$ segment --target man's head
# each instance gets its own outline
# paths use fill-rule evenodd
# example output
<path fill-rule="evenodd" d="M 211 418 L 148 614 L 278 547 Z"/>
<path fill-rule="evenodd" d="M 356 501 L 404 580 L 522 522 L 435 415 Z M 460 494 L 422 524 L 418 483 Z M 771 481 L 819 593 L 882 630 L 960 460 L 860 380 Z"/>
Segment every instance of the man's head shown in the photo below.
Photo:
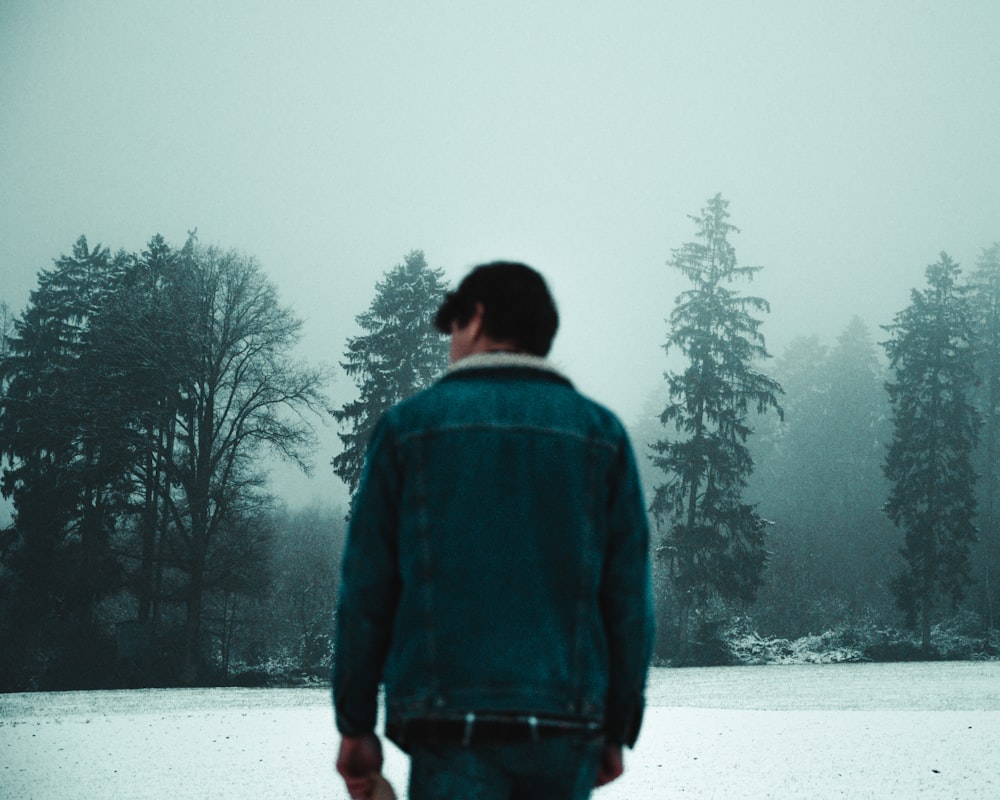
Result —
<path fill-rule="evenodd" d="M 457 334 L 478 342 L 480 338 L 506 349 L 542 356 L 547 355 L 558 326 L 558 314 L 553 300 L 541 275 L 529 266 L 514 262 L 494 262 L 476 267 L 464 278 L 455 291 L 447 293 L 434 319 L 434 325 L 439 332 L 453 335 L 453 361 L 456 354 L 455 340 Z"/>

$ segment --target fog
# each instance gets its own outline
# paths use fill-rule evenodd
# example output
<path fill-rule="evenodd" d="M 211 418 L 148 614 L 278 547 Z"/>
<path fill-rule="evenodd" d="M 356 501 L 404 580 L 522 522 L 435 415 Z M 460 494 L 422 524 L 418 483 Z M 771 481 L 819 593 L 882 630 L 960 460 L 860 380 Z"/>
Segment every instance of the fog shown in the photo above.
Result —
<path fill-rule="evenodd" d="M 856 313 L 875 330 L 901 308 L 942 249 L 970 269 L 983 248 L 1000 239 L 1000 6 L 993 0 L 941 2 L 571 2 L 271 3 L 257 2 L 49 2 L 2 0 L 0 12 L 0 300 L 22 310 L 38 274 L 84 233 L 90 242 L 139 251 L 156 232 L 178 247 L 195 227 L 202 242 L 253 253 L 305 324 L 301 357 L 337 363 L 382 274 L 415 248 L 456 282 L 475 263 L 502 257 L 527 261 L 548 276 L 564 320 L 552 355 L 581 389 L 632 422 L 661 378 L 666 318 L 684 282 L 665 265 L 671 250 L 694 238 L 693 215 L 718 191 L 729 200 L 739 262 L 765 267 L 749 289 L 773 305 L 763 330 L 775 355 L 796 335 L 816 334 L 830 342 Z M 313 481 L 281 477 L 276 489 L 290 501 L 344 496 L 327 463 L 338 447 L 333 425 L 325 431 Z M 338 405 L 354 395 L 354 384 L 341 372 L 329 392 Z"/>

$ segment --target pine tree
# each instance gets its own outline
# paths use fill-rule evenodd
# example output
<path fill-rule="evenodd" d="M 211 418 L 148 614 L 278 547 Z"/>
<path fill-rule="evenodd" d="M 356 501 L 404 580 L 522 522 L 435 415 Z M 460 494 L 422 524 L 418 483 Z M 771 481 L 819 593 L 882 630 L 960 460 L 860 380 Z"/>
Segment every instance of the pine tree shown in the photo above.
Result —
<path fill-rule="evenodd" d="M 121 398 L 120 412 L 132 431 L 134 456 L 130 468 L 134 506 L 138 506 L 138 546 L 134 548 L 140 566 L 131 579 L 138 603 L 138 621 L 155 621 L 159 607 L 157 585 L 161 583 L 164 559 L 156 554 L 164 549 L 169 525 L 168 502 L 170 487 L 166 472 L 174 456 L 181 387 L 186 377 L 198 368 L 190 344 L 196 326 L 194 312 L 198 305 L 192 291 L 195 284 L 185 270 L 196 242 L 192 233 L 183 250 L 174 249 L 159 235 L 154 236 L 139 255 L 128 255 L 116 280 L 116 289 L 96 325 L 95 337 L 100 359 L 114 371 Z"/>
<path fill-rule="evenodd" d="M 714 596 L 729 600 L 750 601 L 755 596 L 767 560 L 764 544 L 766 522 L 742 496 L 754 464 L 745 443 L 752 432 L 747 416 L 774 408 L 781 413 L 777 398 L 782 391 L 778 383 L 757 370 L 754 363 L 769 357 L 756 313 L 770 310 L 762 298 L 742 295 L 730 285 L 740 279 L 750 279 L 761 267 L 738 266 L 735 251 L 728 238 L 739 230 L 729 222 L 728 202 L 717 194 L 693 221 L 698 225 L 697 240 L 674 250 L 670 261 L 693 285 L 680 295 L 668 320 L 670 328 L 665 351 L 677 350 L 687 361 L 687 367 L 680 373 L 667 372 L 669 401 L 660 418 L 664 425 L 673 425 L 682 436 L 676 440 L 664 439 L 654 444 L 654 463 L 667 474 L 667 481 L 656 489 L 651 509 L 666 532 L 661 552 L 668 558 L 679 605 L 679 656 L 685 658 L 690 610 Z"/>
<path fill-rule="evenodd" d="M 53 653 L 53 663 L 38 668 L 66 670 L 73 652 L 96 653 L 93 612 L 99 599 L 121 587 L 123 569 L 110 544 L 115 521 L 126 500 L 130 437 L 120 417 L 120 398 L 113 369 L 96 352 L 95 322 L 107 304 L 121 260 L 100 246 L 91 248 L 81 236 L 68 256 L 57 258 L 53 268 L 40 273 L 38 284 L 9 341 L 9 351 L 0 364 L 3 393 L 0 399 L 0 453 L 6 460 L 2 478 L 2 493 L 14 502 L 16 535 L 2 554 L 16 581 L 14 596 L 19 633 L 49 639 L 35 648 Z M 58 645 L 53 640 L 59 636 L 70 637 Z"/>
<path fill-rule="evenodd" d="M 107 248 L 90 248 L 84 236 L 79 238 L 69 255 L 58 258 L 53 269 L 43 272 L 9 344 L 10 352 L 3 362 L 4 393 L 0 407 L 0 448 L 11 464 L 3 473 L 3 494 L 13 498 L 23 547 L 30 550 L 37 539 L 50 539 L 53 546 L 69 545 L 80 558 L 77 591 L 84 606 L 95 601 L 107 589 L 95 575 L 99 563 L 108 561 L 107 545 L 114 507 L 121 504 L 130 442 L 120 420 L 120 400 L 113 369 L 96 354 L 95 322 L 105 310 L 122 257 L 112 258 Z"/>
<path fill-rule="evenodd" d="M 6 301 L 0 301 L 0 359 L 4 358 L 8 355 L 9 349 L 9 337 L 14 333 L 14 315 Z"/>
<path fill-rule="evenodd" d="M 980 383 L 974 395 L 974 400 L 983 422 L 982 437 L 973 460 L 980 477 L 977 521 L 981 538 L 981 558 L 977 559 L 983 575 L 985 615 L 988 626 L 992 629 L 997 626 L 1000 612 L 1000 502 L 1000 241 L 983 251 L 972 277 L 974 322 L 976 331 L 975 360 Z"/>
<path fill-rule="evenodd" d="M 346 484 L 353 495 L 359 481 L 370 434 L 381 415 L 393 405 L 429 385 L 447 367 L 448 351 L 447 343 L 433 327 L 432 321 L 447 289 L 442 270 L 428 268 L 423 251 L 413 250 L 377 283 L 375 296 L 369 308 L 355 319 L 366 334 L 349 339 L 341 367 L 355 380 L 361 396 L 332 413 L 337 422 L 351 426 L 349 432 L 338 434 L 345 448 L 332 461 L 334 471 Z"/>
<path fill-rule="evenodd" d="M 910 305 L 896 315 L 892 324 L 884 327 L 892 336 L 884 345 L 895 380 L 886 384 L 892 410 L 893 434 L 885 464 L 885 475 L 892 484 L 885 512 L 905 534 L 904 569 L 891 584 L 898 604 L 911 625 L 919 621 L 923 648 L 930 649 L 932 619 L 942 593 L 959 603 L 969 578 L 969 545 L 975 541 L 975 475 L 971 461 L 980 419 L 971 402 L 970 391 L 975 381 L 972 316 L 967 289 L 958 284 L 959 267 L 943 252 L 938 262 L 926 268 L 927 289 L 912 291 Z"/>

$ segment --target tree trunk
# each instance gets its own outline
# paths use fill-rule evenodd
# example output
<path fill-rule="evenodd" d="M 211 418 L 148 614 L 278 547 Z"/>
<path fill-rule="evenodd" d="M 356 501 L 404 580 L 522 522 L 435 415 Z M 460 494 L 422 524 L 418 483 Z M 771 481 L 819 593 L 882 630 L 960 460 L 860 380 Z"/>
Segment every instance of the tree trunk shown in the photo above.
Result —
<path fill-rule="evenodd" d="M 180 678 L 182 682 L 187 685 L 193 684 L 201 677 L 202 667 L 200 640 L 201 636 L 202 605 L 203 599 L 203 570 L 201 564 L 192 564 L 186 602 L 186 618 L 184 630 L 184 648 Z"/>
<path fill-rule="evenodd" d="M 929 653 L 931 649 L 931 610 L 929 597 L 927 592 L 925 591 L 921 599 L 921 647 L 925 654 Z"/>
<path fill-rule="evenodd" d="M 153 584 L 152 619 L 155 625 L 159 620 L 162 595 L 163 575 L 165 559 L 165 551 L 170 528 L 170 464 L 173 462 L 176 420 L 174 411 L 170 411 L 168 423 L 160 426 L 160 450 L 156 472 L 156 490 L 159 513 L 157 517 L 158 525 L 158 534 L 153 573 Z"/>
<path fill-rule="evenodd" d="M 222 645 L 222 677 L 228 684 L 230 672 L 230 658 L 233 638 L 237 621 L 238 594 L 226 592 L 223 603 L 221 647 Z"/>
<path fill-rule="evenodd" d="M 189 573 L 189 583 L 187 588 L 184 645 L 184 657 L 181 676 L 184 683 L 191 683 L 201 677 L 203 663 L 201 655 L 201 627 L 203 611 L 204 577 L 207 555 L 207 524 L 200 513 L 192 513 Z"/>
<path fill-rule="evenodd" d="M 678 631 L 678 644 L 677 655 L 678 663 L 683 665 L 686 661 L 688 656 L 688 636 L 690 612 L 692 603 L 689 595 L 685 594 L 681 599 L 680 605 Z"/>
<path fill-rule="evenodd" d="M 137 619 L 146 623 L 152 616 L 155 553 L 158 498 L 154 469 L 155 455 L 151 444 L 153 432 L 149 431 L 147 435 L 143 516 L 142 521 L 142 547 L 139 582 L 137 594 L 138 608 Z"/>

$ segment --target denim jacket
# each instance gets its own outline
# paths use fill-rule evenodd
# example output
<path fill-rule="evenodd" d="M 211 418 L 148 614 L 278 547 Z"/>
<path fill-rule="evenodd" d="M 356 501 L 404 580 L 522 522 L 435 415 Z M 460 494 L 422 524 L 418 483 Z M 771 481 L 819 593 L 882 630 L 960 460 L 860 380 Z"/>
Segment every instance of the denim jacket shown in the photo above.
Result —
<path fill-rule="evenodd" d="M 338 728 L 347 736 L 374 731 L 379 682 L 384 682 L 389 735 L 409 719 L 457 719 L 470 712 L 535 714 L 602 723 L 607 740 L 632 746 L 638 734 L 653 630 L 646 516 L 633 453 L 623 427 L 613 414 L 580 394 L 542 359 L 521 355 L 484 355 L 464 358 L 435 385 L 390 409 L 376 425 L 354 505 L 343 559 L 335 641 L 334 698 Z"/>

